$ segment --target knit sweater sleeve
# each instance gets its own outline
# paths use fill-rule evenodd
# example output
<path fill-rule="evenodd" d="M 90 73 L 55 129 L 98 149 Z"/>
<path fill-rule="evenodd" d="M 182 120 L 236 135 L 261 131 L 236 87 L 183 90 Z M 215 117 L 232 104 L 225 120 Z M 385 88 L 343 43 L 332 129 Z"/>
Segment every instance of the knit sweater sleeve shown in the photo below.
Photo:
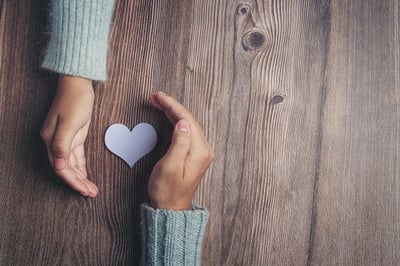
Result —
<path fill-rule="evenodd" d="M 50 22 L 49 29 L 49 42 L 41 66 L 46 69 L 65 74 L 83 77 L 95 80 L 106 80 L 106 62 L 108 42 L 108 38 L 115 2 L 115 0 L 51 0 L 50 5 L 49 18 Z"/>
<path fill-rule="evenodd" d="M 150 265 L 200 265 L 202 241 L 209 215 L 207 210 L 194 205 L 192 210 L 184 211 L 176 211 L 155 209 L 147 204 L 141 204 L 141 221 L 142 243 L 142 252 L 141 265 L 145 266 Z"/>

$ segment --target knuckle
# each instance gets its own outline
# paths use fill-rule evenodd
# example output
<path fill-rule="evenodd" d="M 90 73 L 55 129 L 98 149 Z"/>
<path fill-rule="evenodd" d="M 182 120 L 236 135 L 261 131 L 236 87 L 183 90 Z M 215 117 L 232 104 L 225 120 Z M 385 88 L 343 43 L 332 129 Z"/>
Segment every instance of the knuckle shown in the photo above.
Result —
<path fill-rule="evenodd" d="M 199 155 L 202 160 L 207 162 L 210 161 L 211 155 L 209 150 L 207 149 L 203 149 L 200 153 L 200 155 Z"/>
<path fill-rule="evenodd" d="M 208 147 L 208 148 L 203 151 L 201 157 L 204 162 L 208 165 L 214 160 L 215 156 L 215 155 L 212 149 Z"/>
<path fill-rule="evenodd" d="M 40 135 L 42 139 L 43 140 L 45 141 L 49 139 L 50 138 L 50 134 L 48 130 L 46 128 L 42 128 L 40 131 Z"/>
<path fill-rule="evenodd" d="M 52 151 L 55 156 L 57 156 L 61 157 L 67 152 L 68 148 L 65 144 L 59 141 L 54 141 L 52 145 Z"/>

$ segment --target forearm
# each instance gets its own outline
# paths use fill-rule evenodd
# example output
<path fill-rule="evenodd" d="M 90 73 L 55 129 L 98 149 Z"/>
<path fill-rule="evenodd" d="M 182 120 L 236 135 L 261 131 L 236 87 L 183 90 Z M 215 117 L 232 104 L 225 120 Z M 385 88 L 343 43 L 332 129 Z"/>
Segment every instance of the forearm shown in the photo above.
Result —
<path fill-rule="evenodd" d="M 202 241 L 209 215 L 208 211 L 194 205 L 193 210 L 183 211 L 176 211 L 155 209 L 147 204 L 142 204 L 141 209 L 142 252 L 141 265 L 200 265 Z"/>
<path fill-rule="evenodd" d="M 111 25 L 115 2 L 114 0 L 52 0 L 50 4 L 49 21 L 50 19 L 49 32 L 49 41 L 41 67 L 60 73 L 70 75 L 83 77 L 94 80 L 106 80 L 106 62 L 108 42 L 108 37 Z"/>

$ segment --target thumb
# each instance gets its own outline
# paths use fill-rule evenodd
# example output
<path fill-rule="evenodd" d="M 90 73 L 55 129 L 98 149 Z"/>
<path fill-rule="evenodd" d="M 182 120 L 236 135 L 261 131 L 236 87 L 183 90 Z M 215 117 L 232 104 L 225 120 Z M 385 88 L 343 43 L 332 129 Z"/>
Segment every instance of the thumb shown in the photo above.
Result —
<path fill-rule="evenodd" d="M 57 122 L 57 125 L 52 144 L 51 148 L 53 156 L 53 165 L 56 170 L 61 170 L 65 168 L 68 164 L 71 147 L 73 139 L 78 131 L 80 129 L 72 121 L 59 118 Z"/>
<path fill-rule="evenodd" d="M 190 127 L 189 123 L 185 120 L 181 119 L 176 123 L 172 138 L 171 144 L 167 152 L 165 157 L 166 157 L 173 160 L 174 161 L 180 160 L 184 161 L 190 149 L 191 145 L 191 136 Z"/>

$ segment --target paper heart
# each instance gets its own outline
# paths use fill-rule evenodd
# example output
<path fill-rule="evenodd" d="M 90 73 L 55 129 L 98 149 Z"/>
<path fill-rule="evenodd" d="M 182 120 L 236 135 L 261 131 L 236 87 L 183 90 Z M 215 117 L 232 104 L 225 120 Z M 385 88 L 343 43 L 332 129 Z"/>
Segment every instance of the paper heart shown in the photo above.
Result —
<path fill-rule="evenodd" d="M 106 131 L 105 136 L 105 144 L 108 149 L 113 153 L 122 159 L 132 168 L 135 163 L 141 158 L 153 150 L 156 145 L 157 141 L 157 135 L 155 130 L 150 124 L 144 123 L 140 123 L 131 130 L 122 124 L 114 124 L 109 127 Z"/>

